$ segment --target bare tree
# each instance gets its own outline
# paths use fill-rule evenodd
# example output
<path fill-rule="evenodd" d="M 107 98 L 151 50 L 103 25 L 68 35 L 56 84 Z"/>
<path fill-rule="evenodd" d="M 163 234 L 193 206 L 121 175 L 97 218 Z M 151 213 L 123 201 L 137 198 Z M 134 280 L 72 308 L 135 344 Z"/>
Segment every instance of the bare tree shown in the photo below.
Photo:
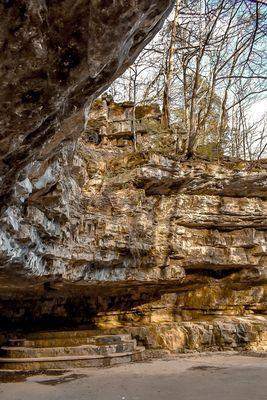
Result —
<path fill-rule="evenodd" d="M 130 85 L 131 98 L 135 98 L 134 103 L 157 102 L 162 106 L 162 123 L 169 129 L 174 122 L 178 129 L 177 133 L 186 136 L 183 149 L 176 146 L 177 151 L 182 152 L 186 158 L 205 151 L 219 158 L 224 154 L 234 154 L 244 158 L 250 158 L 247 141 L 248 111 L 252 105 L 261 99 L 266 90 L 266 48 L 265 43 L 267 31 L 267 9 L 262 2 L 250 2 L 243 0 L 234 1 L 230 0 L 177 0 L 175 9 L 163 29 L 149 46 L 144 51 L 138 59 L 137 78 L 132 70 L 131 80 L 135 80 L 135 89 Z M 228 143 L 232 134 L 234 143 Z M 125 98 L 130 97 L 124 89 Z M 119 87 L 119 79 L 114 85 Z"/>
<path fill-rule="evenodd" d="M 176 43 L 176 38 L 178 22 L 179 12 L 179 8 L 180 0 L 176 0 L 173 20 L 171 23 L 171 29 L 169 45 L 167 51 L 166 61 L 166 65 L 164 73 L 164 85 L 163 96 L 162 117 L 162 121 L 163 125 L 169 128 L 170 126 L 170 107 L 171 87 L 174 69 L 174 59 Z"/>

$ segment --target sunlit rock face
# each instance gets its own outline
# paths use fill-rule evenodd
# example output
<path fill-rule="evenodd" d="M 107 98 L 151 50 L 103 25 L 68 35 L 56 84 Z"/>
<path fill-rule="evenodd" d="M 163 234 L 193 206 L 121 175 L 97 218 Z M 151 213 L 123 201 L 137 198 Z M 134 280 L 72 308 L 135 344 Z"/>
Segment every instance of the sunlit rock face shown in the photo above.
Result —
<path fill-rule="evenodd" d="M 8 284 L 2 289 L 9 291 L 13 284 L 17 287 L 21 276 L 23 289 L 27 286 L 26 278 L 32 276 L 55 275 L 64 268 L 67 279 L 81 278 L 81 274 L 70 267 L 73 257 L 72 243 L 76 233 L 76 226 L 82 215 L 81 187 L 71 175 L 77 139 L 83 129 L 91 100 L 107 87 L 114 78 L 123 72 L 160 28 L 167 14 L 171 9 L 174 1 L 94 1 L 86 0 L 74 3 L 70 1 L 12 1 L 2 2 L 0 6 L 1 24 L 0 40 L 1 84 L 0 102 L 1 124 L 0 148 L 1 212 L 0 243 L 1 279 Z"/>
<path fill-rule="evenodd" d="M 107 97 L 96 102 L 88 119 L 87 113 L 92 99 L 107 87 L 129 64 L 160 27 L 172 1 L 83 1 L 76 3 L 66 0 L 54 2 L 8 1 L 1 4 L 1 62 L 2 66 L 0 102 L 1 106 L 1 214 L 0 237 L 0 331 L 16 326 L 33 327 L 86 323 L 105 329 L 116 328 L 130 330 L 149 347 L 163 347 L 175 350 L 237 347 L 263 340 L 266 308 L 266 260 L 267 172 L 264 163 L 251 170 L 244 164 L 221 164 L 198 161 L 181 163 L 170 154 L 176 140 L 169 132 L 159 129 L 160 109 L 154 105 L 136 109 L 137 153 L 133 149 L 132 106 L 129 102 L 120 106 Z"/>
<path fill-rule="evenodd" d="M 25 203 L 23 216 L 18 205 L 13 204 L 6 208 L 4 215 L 6 237 L 2 237 L 3 257 L 1 304 L 1 322 L 6 328 L 17 325 L 27 327 L 34 321 L 36 327 L 86 323 L 106 331 L 114 329 L 130 332 L 149 348 L 166 348 L 173 351 L 245 349 L 250 348 L 263 349 L 266 342 L 266 262 L 267 170 L 263 162 L 250 171 L 245 163 L 214 163 L 200 160 L 181 163 L 176 156 L 169 156 L 173 138 L 170 132 L 161 129 L 159 108 L 155 105 L 136 108 L 137 152 L 134 151 L 132 126 L 133 110 L 131 103 L 117 104 L 107 96 L 95 101 L 84 131 L 76 146 L 69 145 L 38 175 L 38 168 L 31 170 L 23 184 L 16 184 L 17 194 Z M 23 200 L 30 187 L 31 193 L 27 201 Z M 74 155 L 69 157 L 70 148 Z M 47 184 L 47 191 L 41 188 Z"/>

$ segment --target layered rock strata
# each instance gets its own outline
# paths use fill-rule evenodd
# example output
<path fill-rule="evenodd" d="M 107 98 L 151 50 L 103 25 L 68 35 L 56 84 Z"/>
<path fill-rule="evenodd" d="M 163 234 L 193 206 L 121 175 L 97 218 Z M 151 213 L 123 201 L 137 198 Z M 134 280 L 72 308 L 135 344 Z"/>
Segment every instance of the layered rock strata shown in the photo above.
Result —
<path fill-rule="evenodd" d="M 64 203 L 64 191 L 59 184 L 28 202 L 23 222 L 17 220 L 13 211 L 13 225 L 17 224 L 19 229 L 11 231 L 18 244 L 30 245 L 31 236 L 27 232 L 33 231 L 39 235 L 35 250 L 42 261 L 40 270 L 34 263 L 27 280 L 17 265 L 14 269 L 14 280 L 8 282 L 2 274 L 2 319 L 5 324 L 32 320 L 40 324 L 69 323 L 88 323 L 104 330 L 114 328 L 129 331 L 149 347 L 165 347 L 176 350 L 264 348 L 266 339 L 266 266 L 267 170 L 263 162 L 251 171 L 248 164 L 240 162 L 218 163 L 203 161 L 180 162 L 178 157 L 169 155 L 164 146 L 172 132 L 161 130 L 159 109 L 155 105 L 137 108 L 137 129 L 138 151 L 134 152 L 132 127 L 133 109 L 131 103 L 117 104 L 107 97 L 95 102 L 84 133 L 78 143 L 75 156 L 69 170 L 68 188 L 69 204 Z"/>
<path fill-rule="evenodd" d="M 1 51 L 0 55 L 1 75 L 0 111 L 1 115 L 0 157 L 1 197 L 3 201 L 18 201 L 18 194 L 14 185 L 28 194 L 46 187 L 44 182 L 35 187 L 28 180 L 33 171 L 40 178 L 52 162 L 52 158 L 66 142 L 73 142 L 81 132 L 84 126 L 84 118 L 92 99 L 106 87 L 127 68 L 146 44 L 161 27 L 174 2 L 170 0 L 137 0 L 118 1 L 84 0 L 75 3 L 71 0 L 52 1 L 34 0 L 5 0 L 0 5 L 1 24 L 0 39 Z"/>
<path fill-rule="evenodd" d="M 60 2 L 26 1 L 7 1 L 1 4 L 2 26 L 0 36 L 2 72 L 0 102 L 1 106 L 0 169 L 1 184 L 0 247 L 0 331 L 4 332 L 15 327 L 33 328 L 84 323 L 104 329 L 137 329 L 134 334 L 149 346 L 174 348 L 166 338 L 173 331 L 182 329 L 187 339 L 176 349 L 196 349 L 190 338 L 199 337 L 199 348 L 226 347 L 227 339 L 218 340 L 231 332 L 230 348 L 243 347 L 264 341 L 266 302 L 266 222 L 267 171 L 264 161 L 253 169 L 241 162 L 220 164 L 203 161 L 180 162 L 178 157 L 171 155 L 180 140 L 179 134 L 163 130 L 159 125 L 160 114 L 157 105 L 136 108 L 137 152 L 133 147 L 133 108 L 130 103 L 119 105 L 107 97 L 95 103 L 88 121 L 87 113 L 92 99 L 126 68 L 160 27 L 173 1 L 103 2 L 86 0 L 76 3 L 65 0 Z M 160 321 L 163 334 L 153 339 L 155 330 Z M 200 329 L 203 336 L 195 334 Z"/>
<path fill-rule="evenodd" d="M 73 164 L 77 138 L 84 128 L 85 118 L 91 101 L 114 79 L 123 72 L 162 25 L 174 2 L 170 0 L 158 1 L 96 1 L 86 0 L 74 3 L 68 0 L 53 2 L 15 0 L 3 2 L 0 6 L 1 23 L 0 42 L 1 84 L 0 105 L 1 109 L 0 158 L 0 204 L 1 208 L 0 223 L 0 249 L 1 317 L 6 321 L 6 305 L 14 295 L 16 299 L 22 294 L 27 302 L 53 291 L 53 282 L 62 272 L 62 266 L 68 259 L 64 276 L 67 282 L 83 280 L 78 268 L 68 268 L 72 263 L 72 245 L 83 211 L 81 187 L 72 176 Z M 15 320 L 24 313 L 17 310 Z"/>

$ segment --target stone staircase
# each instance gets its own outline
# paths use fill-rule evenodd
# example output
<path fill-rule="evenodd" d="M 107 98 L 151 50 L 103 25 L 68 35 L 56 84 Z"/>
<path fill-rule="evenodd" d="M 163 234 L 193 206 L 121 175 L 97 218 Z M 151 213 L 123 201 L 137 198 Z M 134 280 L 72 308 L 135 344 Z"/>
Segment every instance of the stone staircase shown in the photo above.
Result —
<path fill-rule="evenodd" d="M 136 340 L 127 334 L 119 335 L 94 335 L 93 331 L 83 330 L 78 331 L 40 332 L 28 335 L 23 338 L 9 339 L 6 344 L 0 348 L 0 370 L 24 370 L 29 371 L 51 369 L 64 369 L 78 367 L 101 367 L 142 360 L 142 355 L 145 347 L 137 347 Z"/>

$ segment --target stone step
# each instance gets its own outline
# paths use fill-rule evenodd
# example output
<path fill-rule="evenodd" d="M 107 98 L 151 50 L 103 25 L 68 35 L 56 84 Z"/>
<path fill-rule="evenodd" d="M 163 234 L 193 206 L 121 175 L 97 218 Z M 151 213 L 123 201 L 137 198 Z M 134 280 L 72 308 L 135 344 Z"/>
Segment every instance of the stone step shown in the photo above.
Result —
<path fill-rule="evenodd" d="M 86 330 L 82 329 L 81 330 L 77 330 L 55 331 L 41 331 L 37 332 L 29 333 L 25 335 L 25 338 L 30 340 L 41 339 L 65 338 L 67 338 L 71 337 L 73 338 L 86 337 L 108 337 L 115 338 L 113 337 L 119 338 L 122 340 L 127 340 L 131 339 L 131 335 L 129 334 L 104 334 L 98 331 L 94 330 Z"/>
<path fill-rule="evenodd" d="M 60 338 L 77 337 L 86 337 L 95 336 L 97 335 L 96 331 L 92 330 L 84 330 L 80 329 L 82 330 L 76 330 L 56 331 L 41 331 L 29 333 L 26 336 L 27 339 L 33 339 L 31 340 L 37 339 L 41 339 Z"/>
<path fill-rule="evenodd" d="M 136 345 L 136 340 L 130 340 L 128 341 L 124 341 L 119 343 L 95 345 L 95 344 L 86 345 L 70 347 L 9 347 L 5 346 L 1 347 L 0 352 L 0 357 L 11 358 L 32 358 L 46 357 L 69 356 L 76 356 L 97 355 L 101 355 L 118 353 L 135 351 Z"/>
<path fill-rule="evenodd" d="M 133 351 L 102 355 L 70 356 L 45 357 L 35 358 L 0 358 L 0 370 L 16 370 L 33 371 L 49 369 L 62 369 L 78 367 L 96 367 L 111 366 L 122 363 L 142 360 L 142 355 L 145 349 L 144 347 L 138 347 Z"/>
<path fill-rule="evenodd" d="M 8 347 L 35 347 L 39 348 L 56 347 L 68 347 L 86 345 L 92 344 L 99 345 L 118 344 L 127 341 L 131 340 L 131 335 L 102 335 L 100 336 L 93 336 L 89 337 L 83 336 L 54 337 L 42 338 L 34 338 L 28 337 L 24 339 L 10 339 L 7 344 Z"/>

